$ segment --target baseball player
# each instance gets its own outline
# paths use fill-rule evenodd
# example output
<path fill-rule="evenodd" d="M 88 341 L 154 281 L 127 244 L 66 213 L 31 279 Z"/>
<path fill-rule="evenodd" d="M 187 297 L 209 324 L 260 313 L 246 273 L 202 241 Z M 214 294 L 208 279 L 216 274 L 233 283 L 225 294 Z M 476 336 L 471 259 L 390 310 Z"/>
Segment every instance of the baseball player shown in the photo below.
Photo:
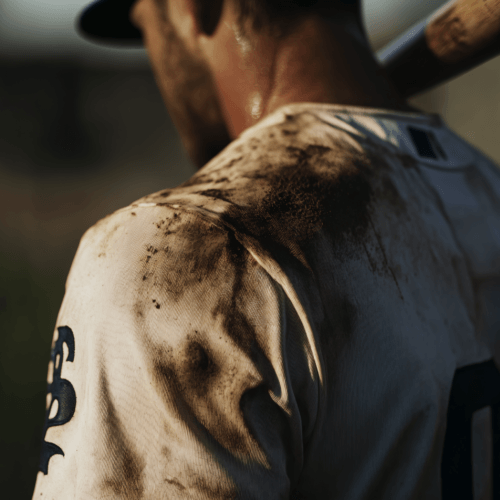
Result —
<path fill-rule="evenodd" d="M 359 1 L 199 0 L 98 0 L 84 12 L 80 27 L 97 41 L 143 40 L 161 93 L 189 153 L 201 170 L 179 187 L 151 194 L 101 220 L 84 234 L 67 281 L 65 297 L 56 324 L 48 381 L 48 407 L 34 500 L 131 499 L 486 500 L 500 497 L 500 176 L 496 165 L 449 129 L 439 116 L 410 108 L 375 61 L 363 29 Z"/>

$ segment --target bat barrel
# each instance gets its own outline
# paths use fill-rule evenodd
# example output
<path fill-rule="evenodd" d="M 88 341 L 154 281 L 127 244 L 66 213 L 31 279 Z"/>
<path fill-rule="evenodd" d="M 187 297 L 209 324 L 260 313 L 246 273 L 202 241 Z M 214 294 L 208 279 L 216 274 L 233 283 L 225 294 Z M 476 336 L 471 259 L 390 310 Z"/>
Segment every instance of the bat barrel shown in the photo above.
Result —
<path fill-rule="evenodd" d="M 426 19 L 416 24 L 391 43 L 375 54 L 402 95 L 407 98 L 431 88 L 463 73 L 494 57 L 500 53 L 500 0 L 452 0 Z"/>

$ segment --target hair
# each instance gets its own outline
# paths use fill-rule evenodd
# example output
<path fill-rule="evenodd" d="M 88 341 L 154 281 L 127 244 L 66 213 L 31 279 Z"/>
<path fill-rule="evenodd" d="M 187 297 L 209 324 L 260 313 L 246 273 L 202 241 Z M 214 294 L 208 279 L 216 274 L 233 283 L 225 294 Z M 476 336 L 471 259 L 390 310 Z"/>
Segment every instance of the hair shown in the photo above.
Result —
<path fill-rule="evenodd" d="M 361 10 L 361 0 L 228 0 L 233 2 L 238 10 L 239 18 L 239 27 L 243 34 L 247 34 L 247 26 L 251 27 L 252 31 L 256 33 L 265 32 L 280 37 L 285 36 L 292 32 L 297 22 L 306 15 L 319 14 L 332 17 L 354 19 L 358 26 L 362 29 Z M 222 11 L 224 0 L 195 0 L 198 16 L 204 31 L 210 35 L 215 31 Z"/>

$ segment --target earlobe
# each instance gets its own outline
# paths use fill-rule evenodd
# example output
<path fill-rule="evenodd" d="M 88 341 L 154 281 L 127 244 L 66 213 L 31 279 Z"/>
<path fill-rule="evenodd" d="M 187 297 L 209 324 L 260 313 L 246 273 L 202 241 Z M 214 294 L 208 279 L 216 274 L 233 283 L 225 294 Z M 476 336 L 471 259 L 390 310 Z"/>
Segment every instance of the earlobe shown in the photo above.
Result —
<path fill-rule="evenodd" d="M 224 2 L 229 0 L 191 0 L 195 6 L 197 21 L 198 22 L 202 32 L 207 36 L 211 36 L 216 30 L 221 18 L 224 4 Z"/>

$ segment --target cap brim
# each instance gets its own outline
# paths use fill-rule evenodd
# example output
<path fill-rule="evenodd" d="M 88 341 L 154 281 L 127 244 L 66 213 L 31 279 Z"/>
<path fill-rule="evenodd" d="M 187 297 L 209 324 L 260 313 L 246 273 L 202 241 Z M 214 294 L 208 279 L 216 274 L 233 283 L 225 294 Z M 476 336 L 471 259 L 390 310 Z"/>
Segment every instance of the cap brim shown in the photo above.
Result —
<path fill-rule="evenodd" d="M 129 18 L 129 12 L 135 0 L 98 0 L 85 8 L 76 20 L 76 31 L 84 38 L 96 43 L 126 47 L 130 47 L 134 46 L 139 47 L 143 45 L 142 34 L 131 22 Z"/>

